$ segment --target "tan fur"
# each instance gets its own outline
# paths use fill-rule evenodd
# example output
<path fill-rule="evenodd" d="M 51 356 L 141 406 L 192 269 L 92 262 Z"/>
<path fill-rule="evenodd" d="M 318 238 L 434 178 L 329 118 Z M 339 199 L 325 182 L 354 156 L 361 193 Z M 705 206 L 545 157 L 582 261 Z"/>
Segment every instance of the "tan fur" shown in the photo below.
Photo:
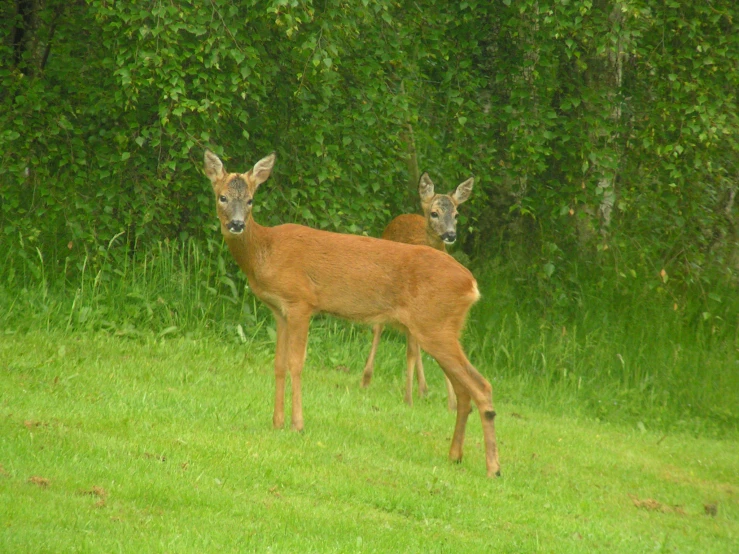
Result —
<path fill-rule="evenodd" d="M 444 243 L 437 233 L 429 232 L 427 225 L 427 218 L 421 215 L 415 214 L 403 214 L 395 218 L 388 224 L 383 233 L 381 238 L 388 240 L 409 244 L 426 245 L 441 251 L 445 252 L 446 248 Z"/>
<path fill-rule="evenodd" d="M 206 150 L 205 171 L 213 186 L 221 228 L 229 249 L 246 276 L 252 290 L 273 312 L 277 326 L 275 365 L 276 390 L 273 423 L 277 429 L 284 425 L 284 394 L 286 374 L 290 372 L 292 392 L 292 427 L 297 430 L 303 429 L 301 382 L 310 317 L 315 313 L 322 312 L 369 323 L 389 323 L 405 329 L 410 343 L 417 343 L 438 361 L 453 383 L 459 402 L 450 458 L 461 461 L 463 440 L 471 399 L 478 405 L 483 426 L 488 476 L 498 474 L 499 470 L 491 386 L 465 357 L 458 340 L 467 312 L 478 296 L 476 281 L 469 271 L 447 255 L 425 246 L 414 246 L 371 238 L 331 233 L 291 224 L 271 228 L 258 225 L 251 216 L 251 200 L 256 189 L 270 175 L 275 155 L 260 160 L 251 171 L 244 174 L 227 174 L 217 156 Z M 426 302 L 432 296 L 436 302 Z M 246 187 L 236 185 L 243 181 Z"/>
<path fill-rule="evenodd" d="M 391 221 L 382 234 L 382 238 L 386 240 L 416 245 L 426 245 L 446 253 L 446 247 L 442 236 L 450 232 L 456 236 L 456 226 L 457 206 L 468 199 L 472 190 L 474 179 L 470 178 L 459 185 L 455 191 L 447 195 L 435 194 L 434 185 L 426 172 L 419 179 L 419 194 L 424 215 L 406 214 L 398 216 Z M 427 386 L 420 350 L 412 356 L 407 350 L 406 357 L 407 365 L 405 402 L 412 406 L 413 373 L 416 367 L 420 396 L 426 395 Z M 370 384 L 373 372 L 376 353 L 382 331 L 382 324 L 376 324 L 373 329 L 373 340 L 363 373 L 362 385 L 366 387 Z M 456 396 L 451 382 L 447 377 L 446 382 L 449 411 L 457 410 Z M 416 360 L 415 367 L 410 365 L 411 357 Z M 432 296 L 429 300 L 434 301 L 436 297 Z"/>

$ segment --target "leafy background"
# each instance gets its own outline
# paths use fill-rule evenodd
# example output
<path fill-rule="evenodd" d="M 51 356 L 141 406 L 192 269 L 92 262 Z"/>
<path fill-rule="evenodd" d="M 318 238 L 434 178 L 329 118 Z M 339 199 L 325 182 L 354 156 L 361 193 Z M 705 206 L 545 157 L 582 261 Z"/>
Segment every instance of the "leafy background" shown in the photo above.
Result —
<path fill-rule="evenodd" d="M 546 321 L 559 323 L 582 308 L 585 291 L 613 304 L 629 301 L 656 303 L 690 325 L 736 341 L 737 179 L 739 9 L 734 2 L 520 0 L 444 2 L 299 0 L 187 2 L 3 0 L 0 6 L 0 274 L 8 289 L 54 275 L 72 282 L 84 271 L 104 267 L 111 255 L 134 256 L 153 252 L 162 241 L 206 243 L 217 235 L 209 187 L 200 170 L 203 148 L 213 148 L 232 170 L 244 171 L 269 151 L 279 154 L 275 175 L 258 199 L 257 218 L 265 225 L 294 221 L 325 229 L 378 236 L 393 215 L 419 210 L 414 181 L 419 169 L 429 171 L 440 189 L 449 189 L 474 174 L 476 191 L 462 213 L 461 259 L 480 270 L 505 265 L 522 298 Z"/>

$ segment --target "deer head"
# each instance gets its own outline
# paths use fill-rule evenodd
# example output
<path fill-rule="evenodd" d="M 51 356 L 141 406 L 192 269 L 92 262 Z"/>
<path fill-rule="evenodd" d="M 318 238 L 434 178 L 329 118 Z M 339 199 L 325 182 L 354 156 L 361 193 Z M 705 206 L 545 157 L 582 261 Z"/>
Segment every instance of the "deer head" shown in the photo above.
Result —
<path fill-rule="evenodd" d="M 251 215 L 254 193 L 259 186 L 269 178 L 275 161 L 275 152 L 257 162 L 249 172 L 242 174 L 226 172 L 222 163 L 218 156 L 209 150 L 205 150 L 204 165 L 206 176 L 210 179 L 216 199 L 217 213 L 220 222 L 223 235 L 227 238 L 239 235 L 243 232 Z"/>
<path fill-rule="evenodd" d="M 456 241 L 457 206 L 468 199 L 472 191 L 474 178 L 470 178 L 459 185 L 454 192 L 447 195 L 434 193 L 434 185 L 427 173 L 423 173 L 420 179 L 418 188 L 425 217 L 427 221 L 427 227 L 447 244 L 452 244 Z"/>

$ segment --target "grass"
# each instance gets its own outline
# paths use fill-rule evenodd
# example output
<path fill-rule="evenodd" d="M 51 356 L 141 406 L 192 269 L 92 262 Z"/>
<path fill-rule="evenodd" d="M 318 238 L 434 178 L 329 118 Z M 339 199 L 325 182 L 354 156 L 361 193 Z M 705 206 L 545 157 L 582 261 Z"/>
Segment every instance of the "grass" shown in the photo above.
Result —
<path fill-rule="evenodd" d="M 682 299 L 659 283 L 612 282 L 593 275 L 559 284 L 528 275 L 512 261 L 507 265 L 494 257 L 485 269 L 475 271 L 484 298 L 472 309 L 464 340 L 469 356 L 495 383 L 502 397 L 561 415 L 576 415 L 668 432 L 679 431 L 712 437 L 739 436 L 739 304 L 732 283 L 709 291 L 690 291 Z M 40 250 L 30 251 L 21 244 L 8 250 L 0 270 L 0 330 L 27 331 L 104 332 L 127 338 L 216 336 L 227 341 L 275 340 L 269 311 L 250 294 L 244 278 L 219 242 L 158 243 L 147 251 L 129 252 L 119 235 L 102 248 L 74 262 L 46 261 Z M 356 333 L 354 326 L 342 325 L 346 333 Z"/>
<path fill-rule="evenodd" d="M 306 429 L 303 434 L 272 430 L 274 326 L 268 313 L 247 291 L 246 284 L 218 243 L 163 243 L 144 253 L 127 253 L 117 239 L 77 262 L 47 263 L 41 251 L 5 255 L 0 279 L 0 552 L 126 551 L 428 552 L 586 552 L 599 551 L 732 552 L 739 539 L 739 379 L 736 330 L 728 295 L 711 294 L 710 310 L 674 300 L 662 290 L 596 286 L 587 280 L 569 294 L 570 306 L 543 301 L 554 293 L 538 295 L 509 268 L 492 265 L 477 274 L 484 299 L 471 312 L 464 343 L 471 360 L 494 384 L 503 478 L 486 480 L 479 417 L 470 417 L 464 463 L 455 466 L 446 460 L 455 417 L 446 411 L 445 389 L 437 365 L 427 360 L 430 395 L 409 408 L 402 403 L 404 342 L 388 332 L 379 350 L 376 375 L 369 390 L 359 388 L 360 372 L 371 341 L 368 329 L 320 317 L 313 322 L 303 388 Z"/>
<path fill-rule="evenodd" d="M 4 336 L 0 345 L 0 522 L 0 550 L 8 552 L 124 551 L 427 552 L 583 552 L 604 551 L 731 552 L 739 539 L 739 463 L 737 442 L 650 431 L 582 418 L 559 416 L 501 399 L 497 404 L 503 478 L 486 480 L 479 419 L 470 418 L 465 459 L 459 466 L 446 461 L 454 416 L 446 411 L 441 373 L 429 362 L 430 396 L 409 408 L 402 403 L 402 341 L 389 339 L 381 347 L 375 381 L 367 391 L 358 387 L 362 358 L 370 333 L 347 334 L 344 328 L 320 321 L 310 346 L 304 381 L 305 433 L 271 430 L 273 384 L 271 342 L 255 340 L 242 345 L 212 337 L 125 340 L 105 333 L 31 332 Z"/>

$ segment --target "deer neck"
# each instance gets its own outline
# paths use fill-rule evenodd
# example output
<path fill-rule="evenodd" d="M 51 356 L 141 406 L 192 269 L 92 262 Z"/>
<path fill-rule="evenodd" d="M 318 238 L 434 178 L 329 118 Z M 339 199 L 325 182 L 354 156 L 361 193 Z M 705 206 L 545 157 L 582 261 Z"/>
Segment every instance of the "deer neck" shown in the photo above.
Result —
<path fill-rule="evenodd" d="M 238 265 L 246 275 L 251 285 L 255 277 L 255 270 L 258 266 L 258 254 L 261 249 L 267 229 L 255 222 L 251 214 L 249 214 L 244 230 L 240 235 L 234 237 L 226 238 L 226 242 L 231 253 Z"/>

